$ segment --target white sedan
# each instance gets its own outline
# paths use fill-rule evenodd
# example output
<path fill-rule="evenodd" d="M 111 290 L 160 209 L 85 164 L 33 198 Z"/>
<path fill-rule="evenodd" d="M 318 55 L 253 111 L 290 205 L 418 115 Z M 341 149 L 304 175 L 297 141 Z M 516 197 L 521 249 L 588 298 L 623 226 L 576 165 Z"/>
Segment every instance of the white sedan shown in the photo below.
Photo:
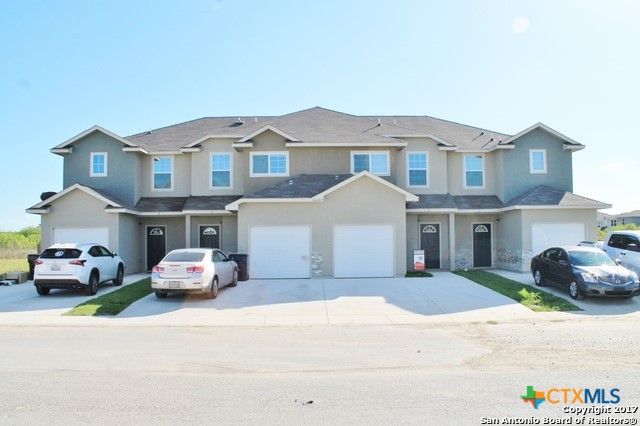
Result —
<path fill-rule="evenodd" d="M 217 249 L 191 248 L 189 249 L 177 249 L 170 252 L 161 260 L 159 264 L 153 267 L 151 276 L 152 288 L 158 298 L 166 298 L 169 292 L 184 293 L 193 293 L 204 294 L 213 299 L 217 297 L 219 288 L 226 286 L 235 287 L 238 282 L 238 267 L 235 261 L 231 260 L 225 253 Z"/>

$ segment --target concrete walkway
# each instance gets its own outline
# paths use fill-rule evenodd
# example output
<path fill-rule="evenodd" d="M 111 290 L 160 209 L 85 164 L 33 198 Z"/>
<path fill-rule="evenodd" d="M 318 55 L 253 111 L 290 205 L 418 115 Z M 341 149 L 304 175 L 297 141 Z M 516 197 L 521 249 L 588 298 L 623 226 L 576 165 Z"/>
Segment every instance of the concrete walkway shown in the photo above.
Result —
<path fill-rule="evenodd" d="M 242 282 L 235 288 L 223 288 L 215 300 L 193 295 L 171 295 L 165 299 L 158 299 L 152 294 L 138 301 L 116 317 L 65 317 L 60 314 L 89 299 L 83 293 L 53 289 L 49 296 L 38 296 L 31 282 L 8 287 L 0 287 L 0 325 L 50 325 L 195 326 L 278 326 L 323 325 L 437 324 L 448 323 L 560 320 L 590 315 L 632 315 L 639 319 L 640 300 L 589 300 L 575 303 L 586 311 L 567 313 L 537 313 L 504 296 L 449 272 L 435 272 L 433 278 L 405 278 L 339 279 L 325 278 L 282 280 L 253 280 Z M 533 284 L 529 275 L 502 271 L 492 271 L 517 281 Z M 149 275 L 138 274 L 125 277 L 125 286 Z M 110 285 L 100 287 L 98 296 L 120 288 Z"/>

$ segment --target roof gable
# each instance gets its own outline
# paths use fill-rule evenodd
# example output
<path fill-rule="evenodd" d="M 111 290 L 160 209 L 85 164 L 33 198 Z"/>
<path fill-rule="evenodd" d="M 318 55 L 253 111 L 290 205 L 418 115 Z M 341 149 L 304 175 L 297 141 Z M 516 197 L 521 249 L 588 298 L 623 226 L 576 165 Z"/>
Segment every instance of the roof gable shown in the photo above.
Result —
<path fill-rule="evenodd" d="M 103 202 L 111 207 L 119 208 L 123 208 L 126 206 L 123 202 L 89 187 L 78 184 L 74 184 L 35 205 L 26 211 L 46 210 L 52 203 L 61 198 L 74 191 L 81 191 Z"/>
<path fill-rule="evenodd" d="M 120 142 L 124 145 L 128 147 L 136 147 L 138 146 L 129 141 L 95 124 L 94 126 L 77 135 L 70 139 L 55 147 L 51 149 L 51 152 L 60 154 L 65 153 L 71 152 L 72 146 L 79 141 L 95 132 L 99 132 L 104 134 Z"/>
<path fill-rule="evenodd" d="M 499 144 L 502 145 L 508 145 L 513 143 L 518 139 L 534 131 L 539 129 L 544 131 L 550 134 L 563 141 L 565 145 L 565 149 L 576 150 L 582 150 L 585 146 L 570 138 L 539 122 L 526 129 L 506 139 Z"/>

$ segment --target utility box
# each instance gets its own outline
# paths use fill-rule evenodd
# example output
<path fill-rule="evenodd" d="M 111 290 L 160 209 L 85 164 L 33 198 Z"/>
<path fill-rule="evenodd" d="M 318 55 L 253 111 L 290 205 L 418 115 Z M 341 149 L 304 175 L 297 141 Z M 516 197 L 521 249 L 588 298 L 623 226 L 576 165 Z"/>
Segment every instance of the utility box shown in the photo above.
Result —
<path fill-rule="evenodd" d="M 16 284 L 21 284 L 26 282 L 28 276 L 27 272 L 6 272 L 4 278 L 5 280 L 9 280 L 16 281 Z"/>

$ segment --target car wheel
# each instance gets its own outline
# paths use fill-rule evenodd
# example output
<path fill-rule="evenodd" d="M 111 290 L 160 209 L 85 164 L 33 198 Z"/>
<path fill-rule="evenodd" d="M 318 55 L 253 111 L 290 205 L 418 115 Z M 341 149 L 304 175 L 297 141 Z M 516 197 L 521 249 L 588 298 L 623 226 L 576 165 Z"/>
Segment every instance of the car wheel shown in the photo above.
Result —
<path fill-rule="evenodd" d="M 115 286 L 119 286 L 123 284 L 124 276 L 124 269 L 123 265 L 120 264 L 118 267 L 116 278 L 112 280 L 112 282 Z"/>
<path fill-rule="evenodd" d="M 209 298 L 214 299 L 217 297 L 218 293 L 219 286 L 218 283 L 218 279 L 219 278 L 215 277 L 214 278 L 211 285 L 211 289 L 209 293 L 208 294 Z"/>
<path fill-rule="evenodd" d="M 49 294 L 50 290 L 50 288 L 46 288 L 39 285 L 36 285 L 36 290 L 38 294 L 44 296 Z"/>
<path fill-rule="evenodd" d="M 155 291 L 155 296 L 160 299 L 163 299 L 167 297 L 167 293 L 163 292 Z"/>
<path fill-rule="evenodd" d="M 237 286 L 238 282 L 238 273 L 237 269 L 234 269 L 233 272 L 232 282 L 229 284 L 227 284 L 231 287 L 233 287 Z"/>
<path fill-rule="evenodd" d="M 541 273 L 537 268 L 534 272 L 534 275 L 533 275 L 535 283 L 538 286 L 544 286 L 545 284 L 544 278 L 543 277 Z"/>
<path fill-rule="evenodd" d="M 90 276 L 88 285 L 86 286 L 85 293 L 90 296 L 94 295 L 97 293 L 98 289 L 98 282 L 99 280 L 98 275 L 96 272 L 92 272 Z"/>
<path fill-rule="evenodd" d="M 576 300 L 580 300 L 584 298 L 584 296 L 582 292 L 579 287 L 578 283 L 574 280 L 572 280 L 569 285 L 569 292 L 572 299 Z"/>

